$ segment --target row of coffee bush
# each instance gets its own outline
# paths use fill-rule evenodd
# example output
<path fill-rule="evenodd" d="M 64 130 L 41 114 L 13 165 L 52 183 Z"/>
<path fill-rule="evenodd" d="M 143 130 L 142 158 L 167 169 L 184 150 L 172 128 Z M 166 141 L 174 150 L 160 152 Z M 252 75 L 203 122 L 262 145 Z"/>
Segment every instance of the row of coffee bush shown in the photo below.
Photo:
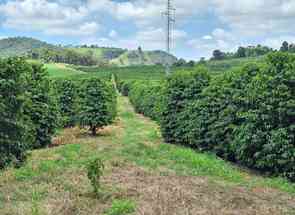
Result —
<path fill-rule="evenodd" d="M 150 106 L 157 110 L 155 118 L 159 121 L 164 139 L 169 143 L 187 145 L 202 151 L 211 151 L 224 158 L 267 173 L 283 176 L 295 182 L 295 56 L 278 52 L 267 56 L 266 60 L 260 64 L 249 64 L 241 68 L 230 71 L 218 76 L 212 76 L 202 67 L 193 72 L 175 72 L 162 83 L 162 87 L 153 86 L 149 83 L 139 82 L 128 83 L 129 95 L 134 105 L 140 107 L 141 113 L 149 113 L 149 107 L 146 111 L 142 106 Z M 159 97 L 161 101 L 155 103 Z M 151 89 L 154 87 L 162 90 Z"/>
<path fill-rule="evenodd" d="M 24 59 L 18 58 L 0 59 L 0 169 L 9 166 L 19 166 L 25 159 L 29 150 L 50 146 L 52 138 L 55 134 L 58 128 L 78 125 L 89 127 L 94 135 L 97 128 L 110 124 L 114 119 L 116 115 L 116 93 L 113 86 L 110 82 L 97 79 L 85 80 L 80 83 L 76 83 L 69 81 L 52 81 L 48 79 L 47 72 L 42 65 L 27 63 Z"/>
<path fill-rule="evenodd" d="M 159 115 L 160 117 L 161 107 L 161 103 L 163 95 L 162 90 L 163 92 L 163 86 L 161 82 L 153 81 L 149 81 L 148 84 L 144 81 L 126 81 L 119 84 L 118 83 L 118 87 L 123 96 L 129 96 L 130 100 L 134 107 L 136 112 L 143 114 L 157 121 L 158 121 L 160 120 Z"/>

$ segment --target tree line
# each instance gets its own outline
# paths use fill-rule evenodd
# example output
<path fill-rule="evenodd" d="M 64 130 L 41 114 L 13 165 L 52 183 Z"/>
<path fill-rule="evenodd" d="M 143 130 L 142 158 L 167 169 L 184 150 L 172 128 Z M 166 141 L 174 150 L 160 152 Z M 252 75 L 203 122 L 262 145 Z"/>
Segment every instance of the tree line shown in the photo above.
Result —
<path fill-rule="evenodd" d="M 42 48 L 38 49 L 35 49 L 29 52 L 28 55 L 29 58 L 37 60 L 41 60 L 46 63 L 61 63 L 77 65 L 88 66 L 92 66 L 97 65 L 100 63 L 94 56 L 93 51 L 90 50 L 84 53 L 80 53 L 74 50 L 70 49 L 59 49 Z"/>

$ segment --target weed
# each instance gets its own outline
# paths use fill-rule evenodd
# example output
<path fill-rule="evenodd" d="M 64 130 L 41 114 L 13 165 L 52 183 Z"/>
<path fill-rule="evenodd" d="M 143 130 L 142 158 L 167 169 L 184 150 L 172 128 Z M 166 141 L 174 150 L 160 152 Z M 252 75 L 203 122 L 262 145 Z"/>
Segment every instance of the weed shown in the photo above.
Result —
<path fill-rule="evenodd" d="M 98 158 L 97 158 L 87 164 L 87 174 L 88 178 L 90 181 L 93 188 L 94 192 L 97 197 L 99 197 L 101 193 L 101 184 L 100 180 L 103 174 L 104 169 L 105 167 L 103 162 L 102 159 Z"/>
<path fill-rule="evenodd" d="M 135 210 L 135 203 L 129 200 L 114 200 L 112 203 L 111 207 L 108 209 L 106 211 L 104 215 L 125 215 L 133 213 Z"/>

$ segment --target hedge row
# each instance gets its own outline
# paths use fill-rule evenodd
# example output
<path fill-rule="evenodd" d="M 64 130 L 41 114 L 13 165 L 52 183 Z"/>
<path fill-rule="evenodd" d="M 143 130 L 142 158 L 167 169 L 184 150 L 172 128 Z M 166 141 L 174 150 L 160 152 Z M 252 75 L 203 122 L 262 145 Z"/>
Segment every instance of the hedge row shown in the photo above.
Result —
<path fill-rule="evenodd" d="M 51 95 L 50 82 L 46 77 L 46 73 L 42 66 L 35 64 L 29 64 L 20 58 L 12 58 L 8 59 L 1 59 L 0 62 L 0 169 L 8 165 L 18 165 L 26 159 L 26 150 L 47 146 L 51 141 L 51 137 L 55 132 L 57 125 L 57 110 L 55 101 Z"/>
<path fill-rule="evenodd" d="M 84 80 L 78 83 L 68 80 L 57 81 L 54 83 L 48 79 L 46 70 L 40 64 L 30 64 L 20 58 L 11 58 L 7 59 L 0 59 L 0 169 L 10 165 L 19 165 L 25 160 L 28 150 L 46 147 L 51 144 L 51 140 L 57 128 L 73 126 L 78 124 L 83 127 L 89 127 L 94 135 L 97 128 L 107 125 L 113 121 L 116 116 L 116 93 L 113 85 L 108 81 L 103 81 L 98 79 Z"/>
<path fill-rule="evenodd" d="M 161 104 L 163 95 L 162 90 L 163 92 L 163 86 L 160 82 L 150 81 L 149 81 L 147 85 L 146 82 L 142 81 L 128 81 L 130 82 L 125 82 L 119 85 L 119 89 L 122 94 L 126 96 L 129 95 L 130 100 L 134 107 L 136 111 L 137 112 L 149 117 L 157 121 L 161 120 L 160 119 Z"/>
<path fill-rule="evenodd" d="M 283 176 L 295 182 L 295 56 L 279 52 L 268 55 L 265 63 L 259 65 L 250 63 L 242 68 L 227 72 L 219 76 L 211 77 L 205 69 L 198 69 L 194 72 L 178 72 L 172 75 L 162 84 L 161 97 L 162 102 L 156 103 L 157 107 L 153 107 L 156 97 L 154 93 L 159 91 L 153 90 L 151 84 L 137 83 L 132 83 L 129 92 L 130 100 L 145 113 L 149 112 L 143 106 L 160 110 L 155 118 L 159 119 L 163 136 L 167 143 L 182 144 L 204 151 L 211 151 L 224 158 L 261 171 Z"/>

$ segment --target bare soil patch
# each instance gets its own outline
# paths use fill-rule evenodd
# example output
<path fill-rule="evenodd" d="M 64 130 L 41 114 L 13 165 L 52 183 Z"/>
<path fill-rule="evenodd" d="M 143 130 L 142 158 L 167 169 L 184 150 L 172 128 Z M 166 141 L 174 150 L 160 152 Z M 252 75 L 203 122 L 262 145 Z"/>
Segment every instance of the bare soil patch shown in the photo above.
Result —
<path fill-rule="evenodd" d="M 237 214 L 250 215 L 256 214 L 266 215 L 295 214 L 295 197 L 275 190 L 260 188 L 250 190 L 248 188 L 230 185 L 211 181 L 204 177 L 182 176 L 171 175 L 162 176 L 157 173 L 150 173 L 136 166 L 130 166 L 123 168 L 114 168 L 112 174 L 105 179 L 107 183 L 120 187 L 124 191 L 124 195 L 128 198 L 134 199 L 138 204 L 136 214 L 141 215 L 196 215 L 201 214 L 224 215 L 233 215 Z"/>

